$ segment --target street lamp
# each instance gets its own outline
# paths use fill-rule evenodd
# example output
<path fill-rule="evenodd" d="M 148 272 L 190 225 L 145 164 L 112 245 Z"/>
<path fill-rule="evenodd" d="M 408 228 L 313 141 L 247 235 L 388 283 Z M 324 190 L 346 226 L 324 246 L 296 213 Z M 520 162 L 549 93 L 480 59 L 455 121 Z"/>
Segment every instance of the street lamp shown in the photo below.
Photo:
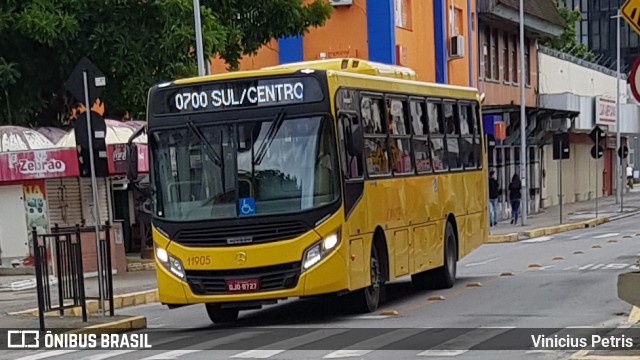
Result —
<path fill-rule="evenodd" d="M 520 46 L 520 71 L 521 75 L 520 88 L 520 127 L 521 135 L 520 158 L 520 174 L 522 186 L 521 192 L 522 204 L 522 226 L 525 226 L 527 222 L 528 200 L 528 188 L 526 178 L 526 163 L 527 159 L 526 136 L 525 85 L 526 77 L 525 70 L 525 56 L 524 11 L 524 0 L 520 0 L 519 4 Z"/>
<path fill-rule="evenodd" d="M 193 0 L 193 6 L 195 27 L 196 47 L 196 53 L 198 65 L 198 76 L 205 76 L 205 70 L 203 49 L 202 36 L 201 20 L 200 13 L 200 4 L 199 0 Z"/>

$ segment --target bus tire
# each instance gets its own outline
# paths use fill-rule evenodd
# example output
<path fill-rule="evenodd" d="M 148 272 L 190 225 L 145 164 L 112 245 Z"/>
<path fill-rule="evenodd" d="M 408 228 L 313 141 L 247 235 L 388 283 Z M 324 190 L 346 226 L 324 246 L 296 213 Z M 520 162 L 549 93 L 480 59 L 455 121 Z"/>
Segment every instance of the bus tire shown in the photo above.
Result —
<path fill-rule="evenodd" d="M 368 313 L 376 311 L 381 303 L 384 285 L 382 265 L 384 263 L 381 258 L 383 254 L 379 249 L 375 241 L 374 241 L 371 248 L 370 267 L 371 285 L 355 293 L 353 298 L 354 302 L 355 311 L 361 313 Z"/>
<path fill-rule="evenodd" d="M 448 220 L 445 230 L 444 265 L 442 267 L 427 271 L 415 274 L 411 276 L 413 286 L 421 290 L 442 289 L 452 288 L 455 282 L 457 267 L 457 241 L 455 232 L 452 224 Z"/>
<path fill-rule="evenodd" d="M 207 313 L 210 319 L 214 323 L 226 323 L 236 321 L 238 318 L 239 312 L 239 308 L 222 308 L 217 304 L 205 304 Z"/>

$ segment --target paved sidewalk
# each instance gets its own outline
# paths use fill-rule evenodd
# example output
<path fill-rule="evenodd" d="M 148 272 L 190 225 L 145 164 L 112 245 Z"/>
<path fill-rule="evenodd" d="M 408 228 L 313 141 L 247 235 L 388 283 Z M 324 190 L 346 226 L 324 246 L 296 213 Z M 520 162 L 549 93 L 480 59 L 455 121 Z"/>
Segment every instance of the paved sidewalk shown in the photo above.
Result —
<path fill-rule="evenodd" d="M 538 213 L 528 215 L 526 226 L 510 224 L 510 219 L 501 220 L 496 226 L 490 228 L 490 236 L 497 236 L 518 233 L 522 234 L 528 231 L 560 225 L 560 210 L 559 206 L 553 206 L 542 210 Z M 624 194 L 623 201 L 623 208 L 624 212 L 621 212 L 621 205 L 616 203 L 615 195 L 598 199 L 598 218 L 607 218 L 611 220 L 624 215 L 640 212 L 640 186 L 636 186 L 634 189 Z M 575 203 L 563 204 L 562 215 L 562 224 L 569 224 L 581 222 L 587 220 L 596 219 L 595 206 L 595 200 L 589 200 Z"/>
<path fill-rule="evenodd" d="M 27 315 L 9 315 L 8 313 L 37 308 L 36 288 L 19 291 L 0 291 L 0 323 L 6 328 L 25 328 L 38 326 L 38 317 Z M 113 275 L 114 296 L 135 293 L 157 289 L 156 271 L 137 271 Z M 104 324 L 116 320 L 128 319 L 128 316 L 118 316 L 119 309 L 115 308 L 115 318 L 92 315 L 89 319 L 89 324 L 83 324 L 80 318 L 69 315 L 63 318 L 47 316 L 45 321 L 48 327 L 55 327 L 76 328 L 88 325 Z M 91 297 L 98 297 L 97 277 L 85 279 L 86 296 Z M 52 285 L 51 290 L 52 302 L 57 304 L 57 287 Z M 131 297 L 123 301 L 136 302 L 135 297 Z M 0 277 L 0 281 L 7 283 L 7 279 Z M 26 277 L 21 276 L 21 281 Z"/>

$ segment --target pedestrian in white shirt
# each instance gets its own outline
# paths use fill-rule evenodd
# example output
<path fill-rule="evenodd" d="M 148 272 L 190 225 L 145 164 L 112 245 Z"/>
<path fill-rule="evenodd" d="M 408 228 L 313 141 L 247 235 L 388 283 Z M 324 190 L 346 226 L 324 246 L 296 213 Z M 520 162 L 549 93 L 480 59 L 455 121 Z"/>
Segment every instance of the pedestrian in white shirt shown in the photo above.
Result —
<path fill-rule="evenodd" d="M 634 185 L 633 176 L 633 168 L 629 165 L 628 164 L 626 169 L 627 175 L 627 182 L 628 188 L 633 189 L 633 183 Z"/>

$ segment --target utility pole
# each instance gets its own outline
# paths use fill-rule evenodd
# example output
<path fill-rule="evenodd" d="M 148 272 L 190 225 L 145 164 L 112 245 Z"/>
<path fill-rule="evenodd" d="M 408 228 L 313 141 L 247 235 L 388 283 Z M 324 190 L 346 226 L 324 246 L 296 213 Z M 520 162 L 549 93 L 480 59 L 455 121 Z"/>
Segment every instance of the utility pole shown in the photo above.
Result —
<path fill-rule="evenodd" d="M 527 225 L 528 199 L 528 189 L 526 171 L 527 165 L 526 129 L 526 114 L 525 91 L 526 72 L 525 65 L 525 55 L 524 10 L 524 0 L 520 0 L 519 6 L 520 26 L 520 70 L 521 75 L 520 88 L 520 127 L 521 135 L 520 158 L 520 174 L 522 186 L 522 226 Z"/>
<path fill-rule="evenodd" d="M 202 76 L 206 75 L 205 70 L 203 48 L 202 32 L 200 10 L 200 4 L 199 0 L 193 0 L 193 6 L 195 27 L 196 47 L 196 51 L 198 66 L 198 75 Z"/>

